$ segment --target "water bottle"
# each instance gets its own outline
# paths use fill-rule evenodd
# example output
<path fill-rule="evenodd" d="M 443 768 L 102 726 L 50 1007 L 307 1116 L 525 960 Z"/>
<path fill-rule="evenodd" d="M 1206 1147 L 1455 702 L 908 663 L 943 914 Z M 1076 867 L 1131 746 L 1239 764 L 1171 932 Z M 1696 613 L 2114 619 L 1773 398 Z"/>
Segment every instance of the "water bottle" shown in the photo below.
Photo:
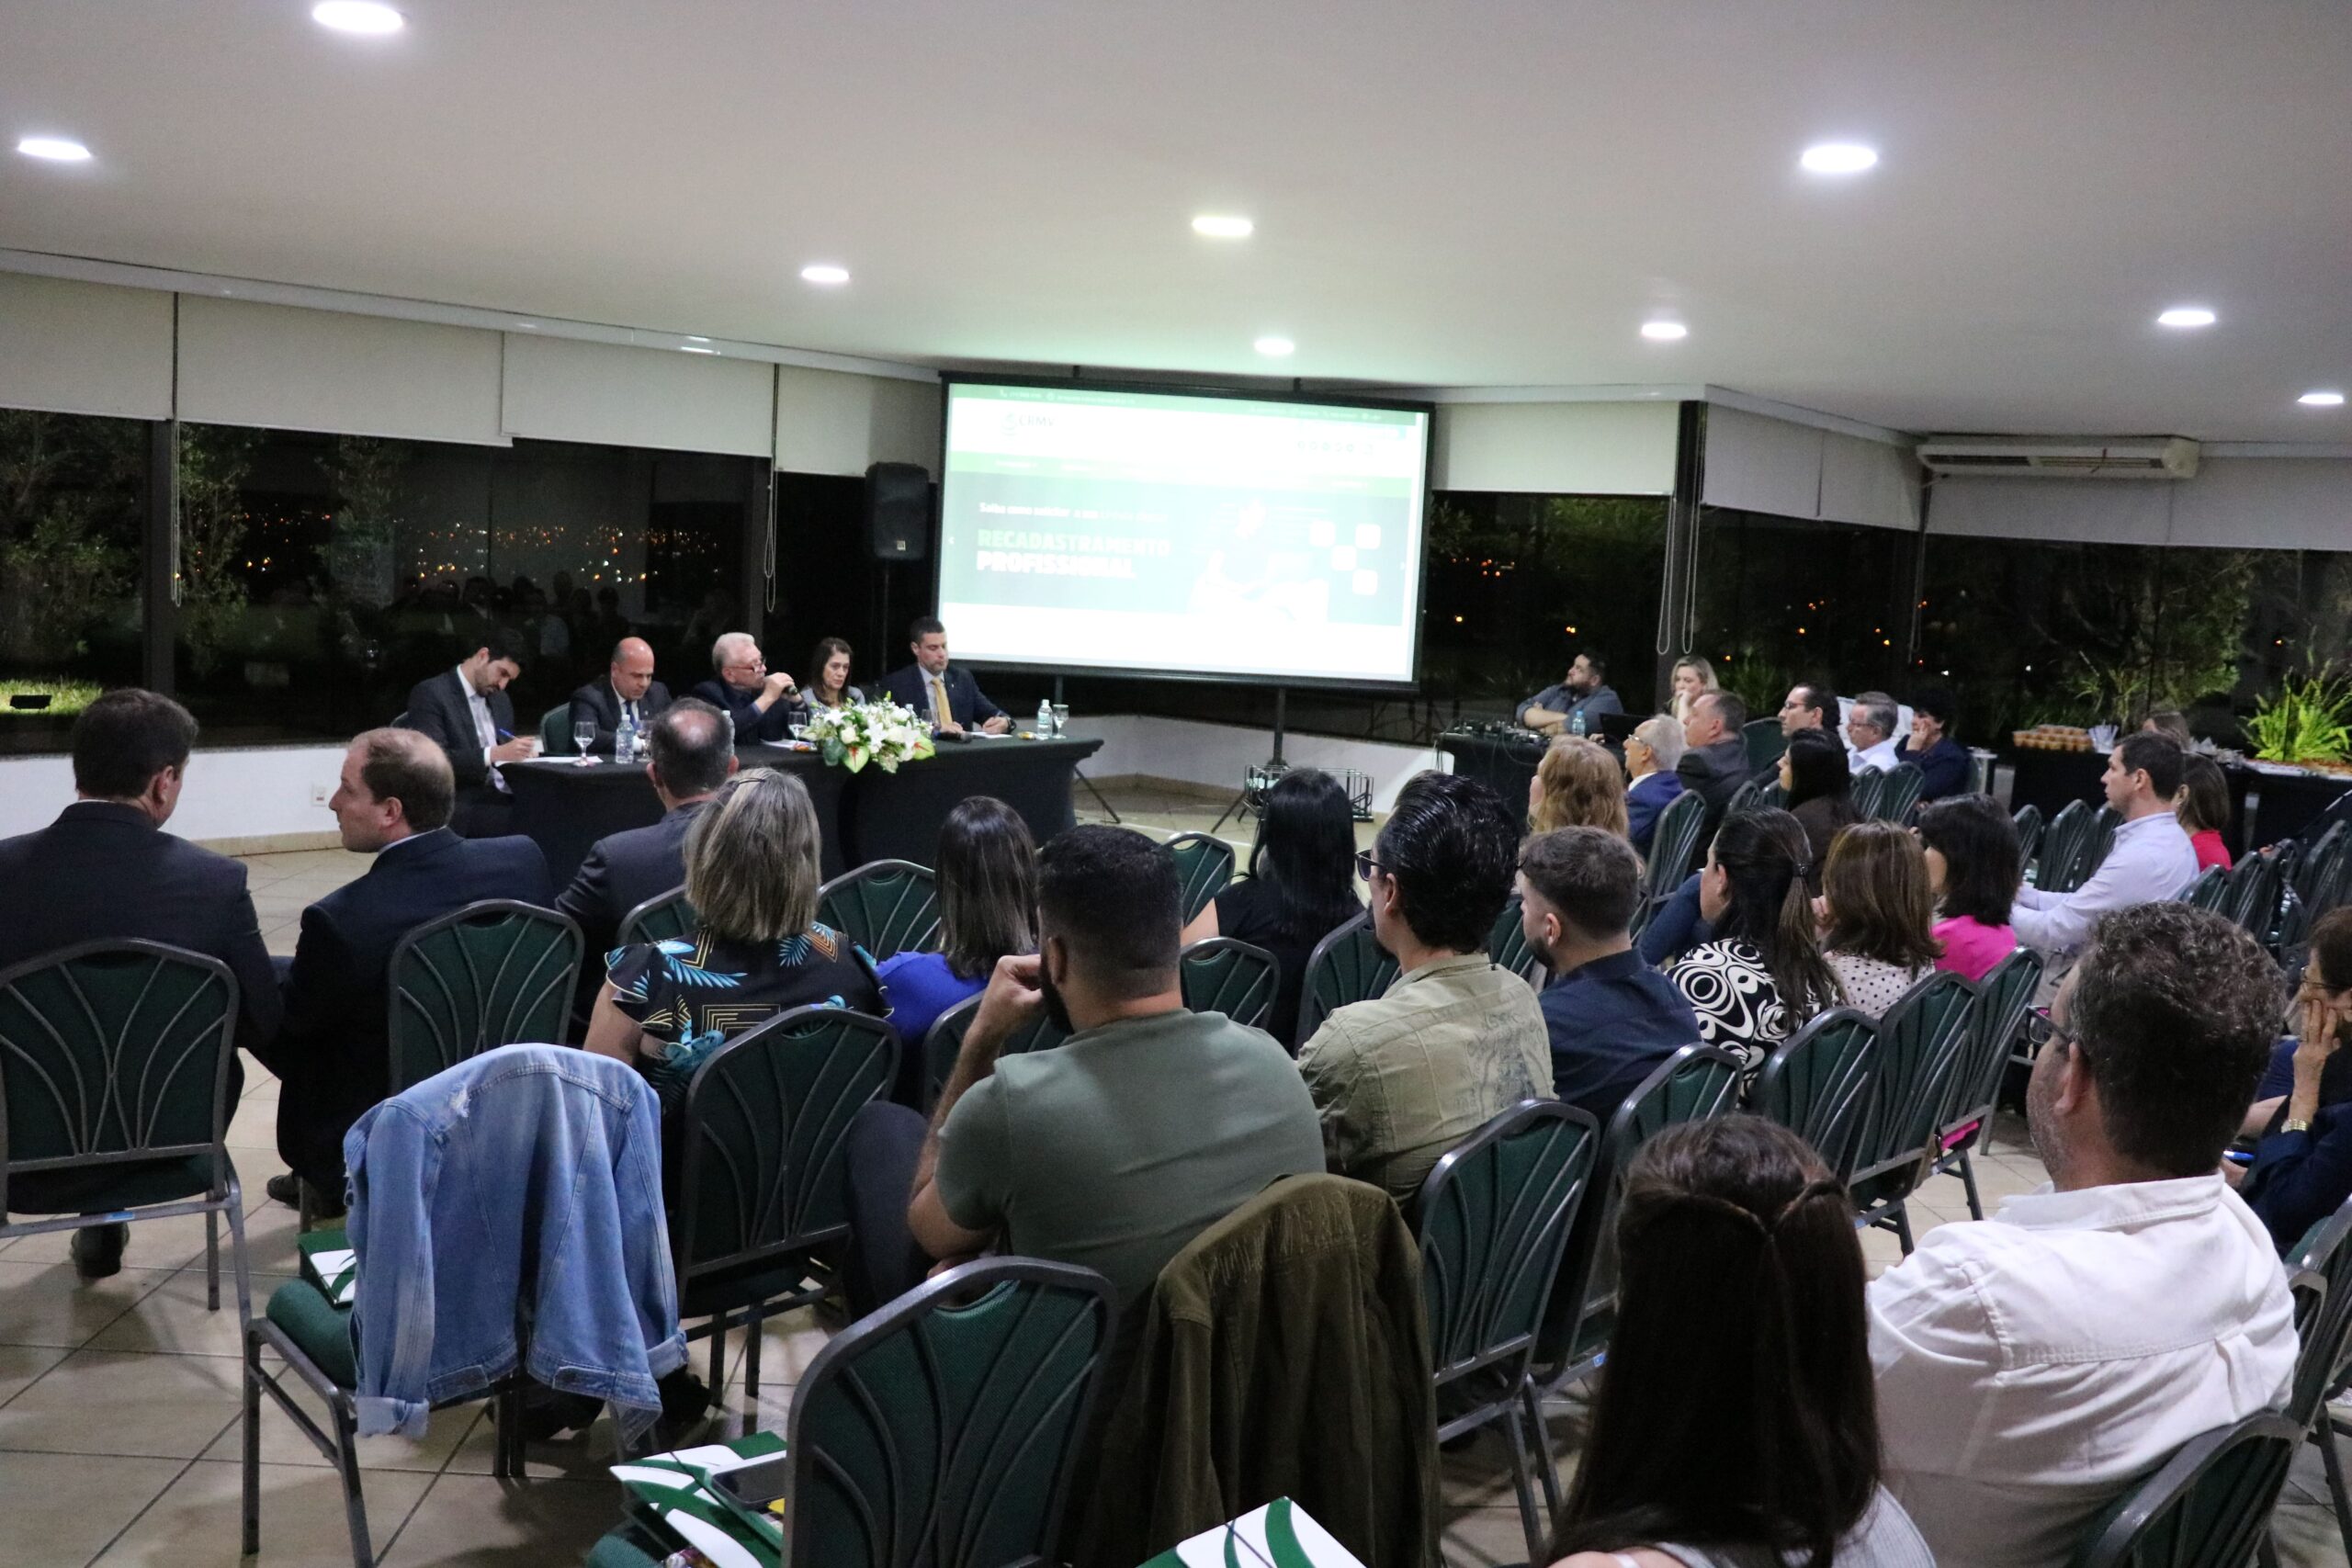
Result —
<path fill-rule="evenodd" d="M 1054 716 L 1052 705 L 1049 700 L 1041 700 L 1035 721 L 1035 733 L 1041 738 L 1050 738 L 1054 733 Z"/>
<path fill-rule="evenodd" d="M 616 761 L 627 762 L 635 759 L 638 733 L 636 724 L 624 713 L 616 733 L 614 754 Z"/>
<path fill-rule="evenodd" d="M 1571 735 L 1583 738 L 1587 732 L 1586 714 L 1583 708 L 1580 705 L 1572 711 L 1569 719 L 1569 728 Z"/>

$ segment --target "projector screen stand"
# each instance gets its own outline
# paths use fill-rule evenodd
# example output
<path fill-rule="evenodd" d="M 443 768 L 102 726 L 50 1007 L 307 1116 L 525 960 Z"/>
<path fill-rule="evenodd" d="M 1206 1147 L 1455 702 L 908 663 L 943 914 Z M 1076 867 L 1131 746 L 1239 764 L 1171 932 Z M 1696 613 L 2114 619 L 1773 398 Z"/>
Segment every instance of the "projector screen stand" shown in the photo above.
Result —
<path fill-rule="evenodd" d="M 1210 830 L 1213 835 L 1221 829 L 1227 820 L 1238 813 L 1256 816 L 1261 811 L 1262 792 L 1289 769 L 1283 752 L 1286 721 L 1286 689 L 1277 686 L 1274 690 L 1275 701 L 1272 756 L 1266 763 L 1246 768 L 1243 787 Z"/>
<path fill-rule="evenodd" d="M 1123 825 L 1123 819 L 1085 773 L 1082 768 L 1073 765 L 1073 772 L 1079 782 L 1083 784 L 1114 825 Z M 1064 678 L 1057 674 L 1054 679 L 1052 701 L 1058 706 L 1064 700 Z"/>

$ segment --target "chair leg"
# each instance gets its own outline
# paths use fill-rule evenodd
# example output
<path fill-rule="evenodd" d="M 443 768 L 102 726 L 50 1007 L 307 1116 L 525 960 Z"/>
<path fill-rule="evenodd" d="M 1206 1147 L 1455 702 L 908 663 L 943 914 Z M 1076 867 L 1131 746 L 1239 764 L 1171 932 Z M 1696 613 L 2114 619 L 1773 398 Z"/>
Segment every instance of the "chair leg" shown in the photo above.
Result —
<path fill-rule="evenodd" d="M 206 1213 L 207 1245 L 206 1251 L 207 1280 L 207 1306 L 209 1311 L 218 1311 L 220 1304 L 219 1210 L 208 1210 Z"/>
<path fill-rule="evenodd" d="M 713 1316 L 710 1325 L 711 1348 L 707 1392 L 710 1410 L 723 1408 L 725 1385 L 724 1362 L 727 1322 L 723 1314 Z"/>
<path fill-rule="evenodd" d="M 1523 1413 L 1515 1403 L 1506 1405 L 1501 1423 L 1509 1450 L 1512 1479 L 1528 1551 L 1528 1562 L 1532 1565 L 1544 1560 L 1546 1532 L 1538 1524 L 1530 1473 L 1532 1463 L 1528 1450 L 1529 1438 L 1522 1427 Z"/>
<path fill-rule="evenodd" d="M 746 1400 L 755 1401 L 758 1393 L 763 1321 L 760 1309 L 756 1306 L 749 1312 L 745 1325 L 744 1373 Z"/>
<path fill-rule="evenodd" d="M 2324 1406 L 2316 1428 L 2335 1512 L 2348 1560 L 2352 1560 L 2352 1496 L 2348 1496 L 2332 1416 Z"/>
<path fill-rule="evenodd" d="M 2257 1545 L 2257 1568 L 2281 1568 L 2272 1531 L 2266 1528 Z"/>
<path fill-rule="evenodd" d="M 355 1568 L 373 1568 L 373 1560 L 356 1446 L 356 1414 L 348 1399 L 338 1397 L 334 1402 L 334 1415 L 338 1451 L 337 1467 L 342 1483 Z"/>
<path fill-rule="evenodd" d="M 260 1337 L 252 1331 L 249 1318 L 244 1326 L 245 1359 L 243 1392 L 243 1553 L 250 1558 L 259 1552 L 259 1422 L 261 1395 Z"/>
<path fill-rule="evenodd" d="M 230 1206 L 228 1215 L 232 1270 L 236 1295 L 240 1324 L 251 1322 L 253 1311 L 250 1258 L 239 1191 L 233 1180 L 230 1190 Z"/>
<path fill-rule="evenodd" d="M 1522 1380 L 1521 1393 L 1533 1438 L 1535 1451 L 1540 1466 L 1538 1472 L 1549 1517 L 1556 1521 L 1562 1506 L 1555 1460 L 1549 1445 L 1548 1434 L 1544 1423 L 1539 1398 L 1532 1377 Z"/>
<path fill-rule="evenodd" d="M 1959 1155 L 1959 1172 L 1963 1182 L 1972 1219 L 1981 1221 L 1985 1218 L 1973 1170 L 1970 1149 L 1962 1148 Z"/>
<path fill-rule="evenodd" d="M 1908 1217 L 1906 1204 L 1899 1202 L 1893 1207 L 1890 1213 L 1898 1239 L 1902 1254 L 1906 1258 L 1914 1251 L 1914 1240 Z"/>

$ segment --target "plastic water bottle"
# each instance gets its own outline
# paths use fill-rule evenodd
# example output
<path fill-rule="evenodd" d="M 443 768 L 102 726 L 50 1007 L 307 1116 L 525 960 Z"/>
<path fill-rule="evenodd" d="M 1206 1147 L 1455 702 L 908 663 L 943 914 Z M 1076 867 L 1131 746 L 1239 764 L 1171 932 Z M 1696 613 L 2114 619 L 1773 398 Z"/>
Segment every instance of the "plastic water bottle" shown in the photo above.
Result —
<path fill-rule="evenodd" d="M 1055 732 L 1053 705 L 1049 700 L 1041 700 L 1035 721 L 1035 733 L 1041 738 L 1051 738 Z"/>
<path fill-rule="evenodd" d="M 637 726 L 625 714 L 620 720 L 616 734 L 614 755 L 616 761 L 627 762 L 635 759 L 638 734 Z"/>
<path fill-rule="evenodd" d="M 1579 705 L 1570 714 L 1569 724 L 1570 733 L 1577 737 L 1584 737 L 1587 732 L 1587 722 L 1584 709 Z"/>

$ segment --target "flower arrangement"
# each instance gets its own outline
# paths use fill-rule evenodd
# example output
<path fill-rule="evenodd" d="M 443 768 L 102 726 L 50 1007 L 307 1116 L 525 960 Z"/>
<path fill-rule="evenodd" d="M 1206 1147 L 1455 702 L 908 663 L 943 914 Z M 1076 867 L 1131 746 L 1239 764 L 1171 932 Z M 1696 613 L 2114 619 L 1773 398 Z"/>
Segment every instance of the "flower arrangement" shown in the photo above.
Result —
<path fill-rule="evenodd" d="M 807 739 L 818 747 L 826 762 L 856 773 L 870 761 L 893 774 L 900 763 L 933 757 L 934 746 L 929 724 L 912 709 L 887 700 L 829 708 L 817 707 L 807 727 Z"/>

